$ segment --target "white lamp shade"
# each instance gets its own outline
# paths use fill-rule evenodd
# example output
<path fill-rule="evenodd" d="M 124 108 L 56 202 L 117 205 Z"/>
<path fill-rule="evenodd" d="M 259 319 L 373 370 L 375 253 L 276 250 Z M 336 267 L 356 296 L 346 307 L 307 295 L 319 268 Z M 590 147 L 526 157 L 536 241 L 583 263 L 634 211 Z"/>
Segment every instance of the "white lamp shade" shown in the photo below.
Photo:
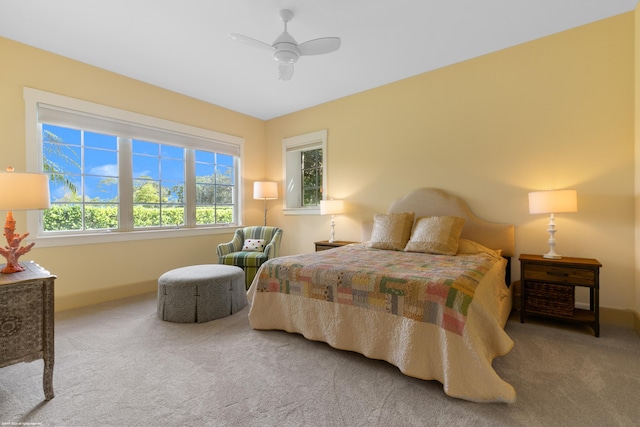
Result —
<path fill-rule="evenodd" d="M 344 213 L 344 204 L 342 200 L 320 200 L 320 211 L 321 215 L 326 215 L 330 214 L 333 215 L 340 214 Z"/>
<path fill-rule="evenodd" d="M 45 174 L 9 172 L 0 173 L 0 210 L 8 210 L 6 211 L 21 210 L 44 209 L 50 207 L 49 184 L 49 176 Z"/>
<path fill-rule="evenodd" d="M 577 194 L 575 190 L 552 190 L 548 191 L 529 192 L 529 214 L 566 213 L 577 212 Z"/>
<path fill-rule="evenodd" d="M 254 183 L 253 198 L 263 200 L 273 200 L 278 198 L 278 191 L 276 182 L 271 182 L 259 181 Z"/>

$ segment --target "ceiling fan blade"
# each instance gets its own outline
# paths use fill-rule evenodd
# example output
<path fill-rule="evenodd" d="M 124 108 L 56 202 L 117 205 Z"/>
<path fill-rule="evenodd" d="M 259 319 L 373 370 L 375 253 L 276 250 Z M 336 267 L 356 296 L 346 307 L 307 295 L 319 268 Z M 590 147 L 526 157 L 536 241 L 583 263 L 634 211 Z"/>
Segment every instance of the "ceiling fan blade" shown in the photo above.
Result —
<path fill-rule="evenodd" d="M 338 37 L 326 37 L 310 40 L 298 45 L 298 49 L 301 55 L 316 55 L 329 53 L 335 51 L 339 49 L 341 45 L 341 39 Z"/>
<path fill-rule="evenodd" d="M 286 64 L 280 63 L 279 66 L 278 72 L 278 76 L 279 80 L 287 81 L 291 79 L 293 75 L 294 68 L 293 64 Z"/>
<path fill-rule="evenodd" d="M 253 47 L 260 48 L 260 49 L 273 51 L 275 48 L 271 45 L 244 35 L 232 33 L 233 34 L 229 34 L 229 37 L 246 45 Z"/>

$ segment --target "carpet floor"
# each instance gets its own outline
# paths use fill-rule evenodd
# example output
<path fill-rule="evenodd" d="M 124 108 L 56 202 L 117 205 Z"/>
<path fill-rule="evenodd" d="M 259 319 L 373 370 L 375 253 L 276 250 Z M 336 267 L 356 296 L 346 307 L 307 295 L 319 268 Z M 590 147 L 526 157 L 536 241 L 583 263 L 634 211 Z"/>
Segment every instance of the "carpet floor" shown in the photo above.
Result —
<path fill-rule="evenodd" d="M 523 324 L 511 319 L 505 328 L 516 344 L 510 353 L 493 361 L 496 371 L 517 390 L 517 401 L 512 404 L 477 404 L 445 396 L 439 383 L 407 377 L 386 362 L 368 359 L 358 354 L 334 349 L 324 343 L 308 341 L 301 336 L 280 331 L 253 331 L 247 322 L 248 307 L 231 316 L 202 324 L 180 324 L 161 321 L 156 315 L 155 293 L 56 314 L 56 359 L 54 373 L 55 398 L 45 403 L 42 388 L 42 360 L 0 368 L 0 426 L 25 424 L 51 426 L 467 426 L 640 426 L 640 338 L 632 330 L 602 324 L 600 339 L 589 331 L 536 320 Z"/>

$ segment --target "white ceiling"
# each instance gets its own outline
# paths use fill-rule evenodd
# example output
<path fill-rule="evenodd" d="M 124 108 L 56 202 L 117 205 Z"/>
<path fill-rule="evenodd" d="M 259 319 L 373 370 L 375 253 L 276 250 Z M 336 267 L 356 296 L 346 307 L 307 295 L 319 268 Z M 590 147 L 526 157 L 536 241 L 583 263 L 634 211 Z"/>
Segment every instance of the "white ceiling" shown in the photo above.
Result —
<path fill-rule="evenodd" d="M 633 10 L 639 0 L 54 0 L 0 0 L 0 36 L 8 38 L 261 119 L 269 119 L 561 31 Z M 336 36 L 342 39 L 342 49 L 326 55 L 300 57 L 292 80 L 285 82 L 277 80 L 277 65 L 269 52 L 249 47 L 229 39 L 228 33 L 239 33 L 270 43 L 283 31 L 278 11 L 287 8 L 296 13 L 288 31 L 299 43 L 319 37 Z"/>

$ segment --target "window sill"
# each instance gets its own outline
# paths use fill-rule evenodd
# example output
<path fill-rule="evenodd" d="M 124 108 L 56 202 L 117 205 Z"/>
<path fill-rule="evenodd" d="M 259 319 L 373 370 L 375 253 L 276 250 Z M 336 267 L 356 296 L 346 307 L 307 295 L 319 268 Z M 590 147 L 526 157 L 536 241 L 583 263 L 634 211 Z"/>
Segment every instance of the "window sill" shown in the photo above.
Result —
<path fill-rule="evenodd" d="M 233 225 L 231 226 L 209 227 L 185 228 L 181 228 L 157 230 L 145 230 L 125 232 L 109 231 L 78 235 L 60 235 L 42 236 L 30 240 L 36 243 L 37 247 L 50 247 L 93 244 L 121 242 L 171 238 L 188 237 L 234 233 L 237 228 L 242 226 Z"/>
<path fill-rule="evenodd" d="M 307 208 L 284 208 L 283 210 L 283 214 L 286 215 L 320 215 L 320 208 L 318 207 L 311 207 Z"/>

